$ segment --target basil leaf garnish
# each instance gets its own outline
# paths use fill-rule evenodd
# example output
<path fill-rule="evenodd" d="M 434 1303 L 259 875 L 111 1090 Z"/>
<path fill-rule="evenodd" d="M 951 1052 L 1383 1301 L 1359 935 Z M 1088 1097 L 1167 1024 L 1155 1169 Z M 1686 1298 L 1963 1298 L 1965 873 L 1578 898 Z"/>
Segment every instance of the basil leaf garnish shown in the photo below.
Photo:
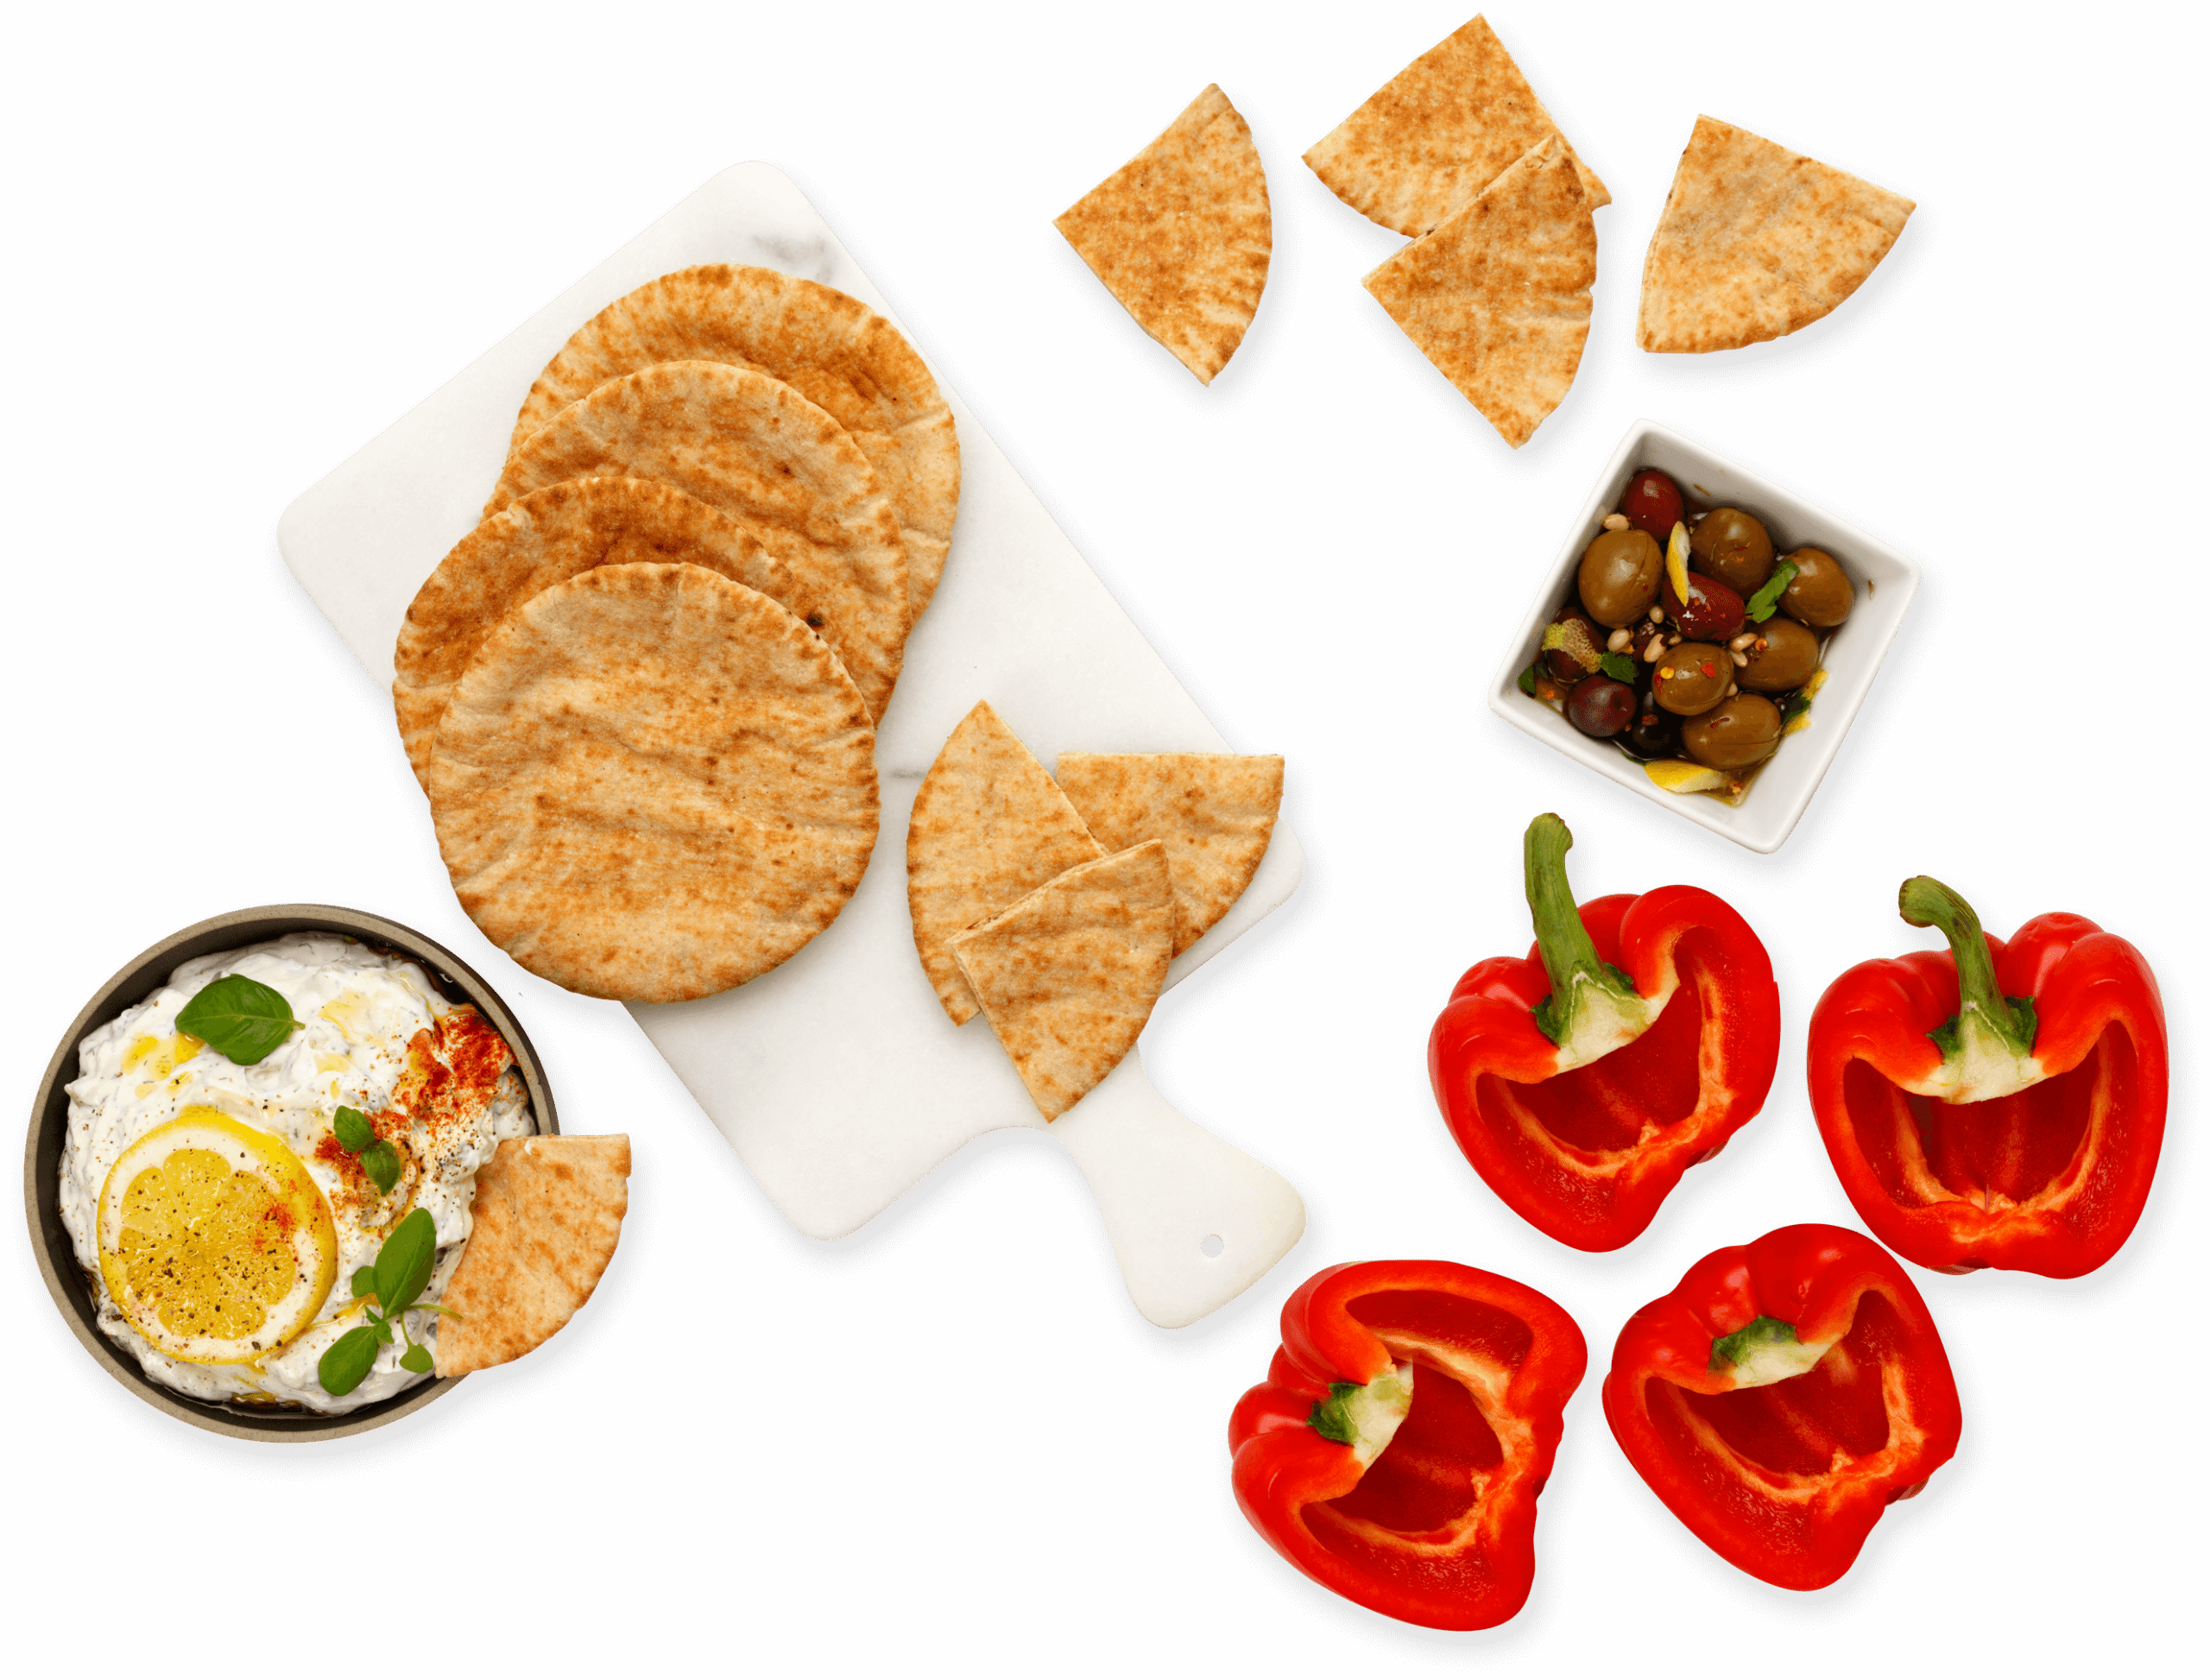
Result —
<path fill-rule="evenodd" d="M 357 1158 L 363 1170 L 382 1193 L 388 1194 L 398 1182 L 403 1168 L 395 1146 L 388 1141 L 378 1140 L 362 1151 Z"/>
<path fill-rule="evenodd" d="M 325 1392 L 336 1397 L 348 1394 L 359 1386 L 374 1365 L 379 1343 L 376 1328 L 363 1325 L 346 1332 L 321 1356 L 318 1363 L 318 1377 Z"/>
<path fill-rule="evenodd" d="M 333 1123 L 333 1131 L 339 1143 L 348 1151 L 357 1153 L 374 1146 L 377 1140 L 377 1134 L 365 1115 L 352 1107 L 341 1106 L 337 1109 Z"/>
<path fill-rule="evenodd" d="M 177 1014 L 176 1029 L 200 1039 L 239 1066 L 253 1066 L 281 1045 L 302 1025 L 294 1018 L 287 1001 L 275 989 L 243 975 L 232 974 L 214 981 L 197 993 Z"/>
<path fill-rule="evenodd" d="M 1601 657 L 1600 665 L 1605 674 L 1616 680 L 1626 683 L 1632 683 L 1637 674 L 1636 661 L 1630 655 L 1607 652 Z"/>
<path fill-rule="evenodd" d="M 352 1297 L 357 1299 L 374 1294 L 376 1290 L 376 1276 L 373 1266 L 365 1266 L 357 1269 L 351 1278 L 350 1289 Z"/>
<path fill-rule="evenodd" d="M 414 1374 L 426 1374 L 433 1368 L 433 1360 L 428 1348 L 420 1344 L 413 1344 L 401 1357 L 400 1363 L 404 1369 Z"/>
<path fill-rule="evenodd" d="M 1746 616 L 1752 622 L 1763 622 L 1771 616 L 1780 596 L 1796 576 L 1798 569 L 1793 561 L 1781 560 L 1765 582 L 1749 599 L 1746 606 Z"/>
<path fill-rule="evenodd" d="M 411 1306 L 428 1281 L 434 1266 L 436 1252 L 435 1223 L 427 1211 L 419 1208 L 409 1213 L 384 1241 L 375 1263 L 378 1298 L 386 1319 L 395 1317 Z"/>

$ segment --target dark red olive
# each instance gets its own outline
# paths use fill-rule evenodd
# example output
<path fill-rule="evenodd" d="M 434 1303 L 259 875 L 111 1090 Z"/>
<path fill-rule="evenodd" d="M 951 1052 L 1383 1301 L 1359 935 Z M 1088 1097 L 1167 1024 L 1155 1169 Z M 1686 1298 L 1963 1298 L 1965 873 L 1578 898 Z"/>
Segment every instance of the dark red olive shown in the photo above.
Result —
<path fill-rule="evenodd" d="M 1541 659 L 1546 673 L 1557 682 L 1577 682 L 1598 669 L 1609 633 L 1578 607 L 1569 606 L 1556 613 L 1544 635 Z"/>
<path fill-rule="evenodd" d="M 1647 760 L 1676 757 L 1680 750 L 1679 717 L 1658 704 L 1652 679 L 1647 673 L 1636 697 L 1636 712 L 1620 738 L 1630 751 Z"/>
<path fill-rule="evenodd" d="M 1627 685 L 1604 676 L 1584 681 L 1573 690 L 1565 711 L 1569 722 L 1582 734 L 1599 739 L 1608 739 L 1620 733 L 1637 715 L 1635 691 Z"/>
<path fill-rule="evenodd" d="M 1676 485 L 1665 474 L 1646 468 L 1636 473 L 1623 496 L 1618 509 L 1633 526 L 1645 531 L 1663 545 L 1669 541 L 1672 527 L 1683 518 L 1683 497 Z"/>
<path fill-rule="evenodd" d="M 1691 571 L 1687 575 L 1689 594 L 1685 602 L 1676 593 L 1669 577 L 1662 590 L 1662 602 L 1667 614 L 1689 639 L 1723 643 L 1740 632 L 1746 621 L 1744 599 L 1725 583 Z"/>

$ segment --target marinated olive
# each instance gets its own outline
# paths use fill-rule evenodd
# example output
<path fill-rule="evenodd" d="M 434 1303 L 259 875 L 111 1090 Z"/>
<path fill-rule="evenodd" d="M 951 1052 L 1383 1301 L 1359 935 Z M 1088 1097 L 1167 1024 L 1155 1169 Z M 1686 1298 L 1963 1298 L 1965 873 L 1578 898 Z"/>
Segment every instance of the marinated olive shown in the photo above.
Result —
<path fill-rule="evenodd" d="M 1544 672 L 1556 681 L 1575 683 L 1598 669 L 1608 633 L 1576 607 L 1566 607 L 1555 616 L 1544 635 L 1540 656 Z"/>
<path fill-rule="evenodd" d="M 1585 552 L 1578 572 L 1578 591 L 1583 608 L 1600 623 L 1610 628 L 1622 628 L 1644 613 L 1657 598 L 1663 567 L 1663 553 L 1658 542 L 1646 532 L 1631 527 L 1625 530 L 1601 532 Z"/>
<path fill-rule="evenodd" d="M 1724 583 L 1692 571 L 1687 573 L 1689 597 L 1685 602 L 1675 592 L 1670 578 L 1664 584 L 1661 599 L 1667 614 L 1687 636 L 1708 641 L 1727 641 L 1743 628 L 1746 620 L 1743 597 Z"/>
<path fill-rule="evenodd" d="M 1769 534 L 1760 521 L 1737 508 L 1720 508 L 1705 515 L 1690 531 L 1689 550 L 1703 572 L 1720 579 L 1744 596 L 1752 593 L 1765 582 L 1773 568 L 1774 551 Z"/>
<path fill-rule="evenodd" d="M 1604 676 L 1582 682 L 1573 690 L 1565 710 L 1569 721 L 1583 734 L 1599 739 L 1608 739 L 1619 734 L 1635 717 L 1636 692 L 1626 684 Z"/>
<path fill-rule="evenodd" d="M 1782 592 L 1778 603 L 1781 610 L 1803 623 L 1818 629 L 1834 628 L 1847 620 L 1854 604 L 1854 587 L 1837 561 L 1824 551 L 1809 547 L 1797 550 L 1785 558 L 1797 567 L 1796 574 Z"/>
<path fill-rule="evenodd" d="M 1682 748 L 1696 762 L 1721 770 L 1740 769 L 1759 762 L 1774 752 L 1783 728 L 1780 710 L 1769 699 L 1759 694 L 1743 693 L 1681 725 Z"/>
<path fill-rule="evenodd" d="M 1683 497 L 1675 483 L 1664 474 L 1646 468 L 1634 475 L 1622 497 L 1619 509 L 1631 525 L 1648 533 L 1662 545 L 1668 540 L 1674 525 L 1683 518 Z"/>
<path fill-rule="evenodd" d="M 1651 760 L 1673 756 L 1678 753 L 1680 720 L 1659 706 L 1651 684 L 1647 676 L 1636 696 L 1636 713 L 1620 737 L 1624 744 L 1637 755 Z"/>
<path fill-rule="evenodd" d="M 1653 686 L 1658 704 L 1666 711 L 1683 717 L 1695 717 L 1719 704 L 1736 674 L 1727 648 L 1708 643 L 1684 642 L 1667 649 L 1653 665 Z"/>
<path fill-rule="evenodd" d="M 1800 686 L 1819 666 L 1820 643 L 1815 633 L 1792 619 L 1777 614 L 1752 631 L 1755 639 L 1743 650 L 1747 655 L 1747 664 L 1737 672 L 1737 680 L 1743 688 L 1767 693 L 1780 693 Z"/>

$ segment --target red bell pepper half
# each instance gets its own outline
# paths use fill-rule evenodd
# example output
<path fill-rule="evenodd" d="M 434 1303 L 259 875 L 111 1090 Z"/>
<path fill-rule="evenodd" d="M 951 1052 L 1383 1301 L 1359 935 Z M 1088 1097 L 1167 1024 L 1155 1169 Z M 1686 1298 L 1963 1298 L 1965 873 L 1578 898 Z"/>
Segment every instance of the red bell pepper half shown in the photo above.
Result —
<path fill-rule="evenodd" d="M 1720 1249 L 1693 1266 L 1673 1292 L 1637 1311 L 1621 1331 L 1602 1393 L 1607 1419 L 1632 1465 L 1674 1514 L 1727 1562 L 1774 1585 L 1803 1591 L 1825 1587 L 1846 1573 L 1889 1503 L 1912 1495 L 1955 1451 L 1961 1427 L 1958 1396 L 1942 1343 L 1923 1299 L 1897 1260 L 1864 1235 L 1830 1225 L 1785 1226 L 1745 1247 Z"/>
<path fill-rule="evenodd" d="M 1228 1428 L 1235 1496 L 1248 1520 L 1284 1557 L 1321 1585 L 1384 1615 L 1427 1626 L 1462 1631 L 1497 1626 L 1519 1611 L 1533 1583 L 1535 1510 L 1560 1437 L 1563 1408 L 1586 1370 L 1586 1345 L 1575 1321 L 1547 1297 L 1508 1279 L 1444 1260 L 1399 1260 L 1340 1265 L 1315 1274 L 1291 1297 L 1281 1313 L 1282 1340 L 1266 1382 L 1247 1391 L 1235 1408 Z"/>
<path fill-rule="evenodd" d="M 1922 875 L 1903 884 L 1899 906 L 1907 923 L 1941 929 L 1951 948 L 1860 963 L 1833 982 L 1815 1007 L 1809 1035 L 1809 1075 L 1814 1113 L 1837 1174 L 1856 1211 L 1877 1236 L 1909 1260 L 1946 1272 L 1997 1266 L 2068 1279 L 2097 1269 L 2122 1247 L 2142 1214 L 2160 1153 L 2168 1094 L 2168 1040 L 2158 988 L 2149 966 L 2134 946 L 2079 915 L 2049 913 L 2026 923 L 2008 944 L 1984 933 L 1970 905 L 1941 882 Z"/>
<path fill-rule="evenodd" d="M 1543 814 L 1525 831 L 1524 874 L 1538 941 L 1527 958 L 1492 957 L 1462 976 L 1430 1033 L 1428 1066 L 1439 1108 L 1462 1152 L 1488 1185 L 1520 1216 L 1550 1236 L 1583 1251 L 1611 1251 L 1639 1236 L 1688 1168 L 1712 1156 L 1763 1107 L 1777 1064 L 1779 1000 L 1767 951 L 1740 915 L 1708 891 L 1683 885 L 1574 904 L 1563 863 L 1573 837 L 1558 817 Z"/>

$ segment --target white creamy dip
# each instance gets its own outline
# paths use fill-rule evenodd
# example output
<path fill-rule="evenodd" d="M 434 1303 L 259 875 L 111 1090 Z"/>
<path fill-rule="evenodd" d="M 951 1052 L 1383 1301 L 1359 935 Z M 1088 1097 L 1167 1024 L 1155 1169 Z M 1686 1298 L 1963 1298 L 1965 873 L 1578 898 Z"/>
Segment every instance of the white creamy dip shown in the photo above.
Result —
<path fill-rule="evenodd" d="M 420 965 L 329 933 L 299 934 L 182 964 L 160 992 L 82 1039 L 60 1167 L 60 1209 L 98 1298 L 100 1327 L 161 1384 L 204 1401 L 258 1398 L 339 1413 L 378 1401 L 427 1380 L 400 1367 L 403 1342 L 381 1347 L 369 1375 L 347 1396 L 328 1395 L 316 1375 L 320 1355 L 359 1318 L 347 1280 L 374 1259 L 391 1226 L 414 1207 L 432 1214 L 439 1246 L 436 1270 L 421 1301 L 440 1300 L 470 1228 L 476 1175 L 502 1140 L 529 1135 L 537 1129 L 510 1052 L 474 1011 L 443 999 Z M 251 1364 L 193 1364 L 169 1357 L 124 1320 L 100 1273 L 96 1227 L 98 1200 L 115 1161 L 140 1136 L 194 1107 L 209 1108 L 280 1139 L 302 1162 L 330 1208 L 338 1243 L 337 1284 L 308 1329 Z M 281 993 L 303 1028 L 250 1068 L 176 1032 L 175 1016 L 209 982 L 237 972 Z M 379 1193 L 332 1132 L 340 1105 L 376 1118 L 381 1132 L 403 1145 L 406 1173 L 388 1196 Z M 412 1337 L 434 1351 L 436 1314 L 409 1314 Z"/>

